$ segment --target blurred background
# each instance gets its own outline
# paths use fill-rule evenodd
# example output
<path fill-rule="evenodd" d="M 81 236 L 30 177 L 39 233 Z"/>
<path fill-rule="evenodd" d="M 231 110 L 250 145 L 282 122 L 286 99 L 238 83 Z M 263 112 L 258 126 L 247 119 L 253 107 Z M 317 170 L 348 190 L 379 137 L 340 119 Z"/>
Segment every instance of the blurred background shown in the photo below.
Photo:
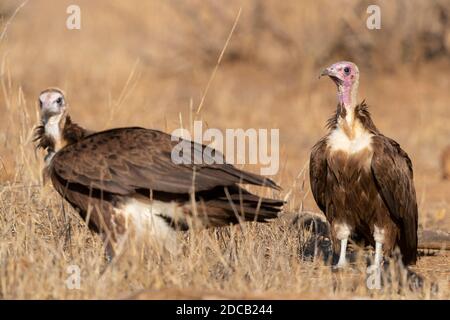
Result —
<path fill-rule="evenodd" d="M 338 60 L 350 60 L 358 64 L 361 74 L 359 100 L 366 99 L 376 124 L 384 134 L 397 140 L 413 159 L 422 223 L 450 226 L 450 184 L 441 180 L 440 154 L 450 141 L 450 2 L 446 0 L 427 1 L 417 0 L 379 1 L 349 0 L 335 1 L 215 0 L 89 1 L 85 0 L 57 1 L 30 0 L 17 10 L 24 1 L 2 0 L 0 4 L 0 30 L 4 30 L 0 45 L 0 129 L 1 182 L 9 182 L 30 174 L 20 169 L 27 166 L 36 167 L 34 179 L 39 179 L 40 155 L 34 156 L 24 165 L 20 152 L 33 152 L 31 128 L 37 123 L 37 97 L 40 91 L 52 85 L 65 90 L 74 120 L 91 129 L 99 130 L 116 126 L 141 126 L 171 131 L 181 125 L 188 127 L 193 118 L 201 119 L 211 128 L 280 128 L 280 172 L 275 178 L 283 187 L 285 192 L 293 191 L 297 199 L 289 203 L 294 210 L 303 202 L 306 207 L 316 209 L 309 192 L 306 166 L 311 146 L 326 133 L 325 124 L 336 107 L 335 85 L 327 79 L 317 80 L 321 69 Z M 367 8 L 371 3 L 381 7 L 381 30 L 370 30 L 366 28 Z M 67 6 L 77 4 L 81 10 L 81 30 L 66 29 Z M 216 73 L 212 77 L 220 54 L 240 11 L 236 27 Z M 194 115 L 211 80 L 200 114 Z M 257 172 L 257 167 L 247 165 L 246 169 Z"/>

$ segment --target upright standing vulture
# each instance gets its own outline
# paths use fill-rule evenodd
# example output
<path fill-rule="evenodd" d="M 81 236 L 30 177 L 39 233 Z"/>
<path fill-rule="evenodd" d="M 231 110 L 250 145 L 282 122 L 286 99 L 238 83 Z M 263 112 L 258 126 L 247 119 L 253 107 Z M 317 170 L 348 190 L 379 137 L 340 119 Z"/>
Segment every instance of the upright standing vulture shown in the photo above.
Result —
<path fill-rule="evenodd" d="M 337 86 L 338 96 L 337 111 L 328 122 L 329 133 L 325 136 L 313 147 L 310 158 L 310 180 L 312 192 L 316 203 L 326 216 L 331 226 L 332 239 L 335 256 L 339 253 L 338 267 L 343 267 L 346 263 L 346 250 L 349 237 L 355 240 L 375 247 L 374 265 L 379 266 L 384 255 L 389 256 L 397 246 L 400 250 L 404 264 L 415 264 L 417 257 L 417 242 L 418 212 L 413 177 L 412 161 L 396 141 L 381 134 L 374 124 L 365 102 L 357 104 L 357 93 L 359 81 L 359 69 L 354 63 L 344 61 L 333 64 L 320 74 L 329 76 Z"/>
<path fill-rule="evenodd" d="M 56 191 L 76 209 L 92 229 L 103 234 L 108 244 L 107 249 L 111 255 L 130 231 L 140 236 L 151 235 L 170 252 L 176 249 L 175 229 L 187 230 L 196 220 L 206 227 L 224 226 L 242 221 L 259 221 L 263 222 L 276 217 L 282 206 L 284 201 L 262 198 L 243 189 L 239 184 L 248 184 L 280 189 L 273 181 L 258 175 L 242 171 L 229 164 L 221 164 L 205 161 L 213 164 L 176 164 L 172 161 L 171 152 L 178 142 L 172 140 L 170 135 L 160 131 L 135 127 L 118 128 L 100 132 L 90 132 L 73 123 L 67 112 L 67 105 L 63 93 L 57 89 L 47 89 L 40 94 L 39 99 L 41 124 L 36 131 L 36 139 L 39 147 L 46 150 L 44 175 L 50 179 Z M 193 156 L 200 152 L 203 157 L 210 153 L 202 153 L 206 146 L 186 141 L 192 149 Z"/>

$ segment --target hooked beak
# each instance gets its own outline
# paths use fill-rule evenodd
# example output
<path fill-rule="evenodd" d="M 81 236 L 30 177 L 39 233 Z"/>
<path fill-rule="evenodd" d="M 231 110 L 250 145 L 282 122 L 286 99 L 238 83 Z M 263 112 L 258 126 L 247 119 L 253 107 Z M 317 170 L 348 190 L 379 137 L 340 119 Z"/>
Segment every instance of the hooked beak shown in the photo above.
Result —
<path fill-rule="evenodd" d="M 58 114 L 61 112 L 59 108 L 50 103 L 44 103 L 41 108 L 41 115 L 46 117 L 50 117 Z"/>
<path fill-rule="evenodd" d="M 63 114 L 65 111 L 65 105 L 59 106 L 58 106 L 53 103 L 43 103 L 41 107 L 40 114 L 41 119 L 44 124 L 48 122 L 50 118 L 54 117 L 55 116 Z"/>
<path fill-rule="evenodd" d="M 325 68 L 327 69 L 322 70 L 321 74 L 319 75 L 319 79 L 323 76 L 328 76 L 330 75 L 330 71 L 329 68 Z"/>
<path fill-rule="evenodd" d="M 337 74 L 336 70 L 332 67 L 327 67 L 329 68 L 324 69 L 319 76 L 319 80 L 322 76 L 328 76 L 337 84 L 338 84 L 343 81 L 339 78 L 338 72 Z"/>

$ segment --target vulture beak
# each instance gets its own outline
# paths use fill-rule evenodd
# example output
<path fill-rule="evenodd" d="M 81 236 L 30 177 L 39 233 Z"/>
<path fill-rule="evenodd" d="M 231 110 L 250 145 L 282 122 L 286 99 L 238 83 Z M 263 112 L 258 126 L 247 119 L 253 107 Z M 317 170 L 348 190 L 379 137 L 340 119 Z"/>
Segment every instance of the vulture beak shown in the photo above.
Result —
<path fill-rule="evenodd" d="M 323 76 L 328 76 L 337 84 L 338 84 L 342 81 L 339 76 L 339 75 L 336 71 L 333 66 L 327 68 L 322 71 L 319 77 L 319 79 Z"/>
<path fill-rule="evenodd" d="M 331 69 L 327 68 L 323 70 L 322 71 L 320 75 L 319 74 L 319 79 L 323 76 L 329 76 L 330 74 L 330 70 Z"/>

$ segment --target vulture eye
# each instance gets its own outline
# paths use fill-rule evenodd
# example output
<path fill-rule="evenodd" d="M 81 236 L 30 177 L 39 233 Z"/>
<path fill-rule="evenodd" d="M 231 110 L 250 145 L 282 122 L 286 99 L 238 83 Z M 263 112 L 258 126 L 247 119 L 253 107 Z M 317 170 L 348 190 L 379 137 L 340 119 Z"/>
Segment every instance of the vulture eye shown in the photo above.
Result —
<path fill-rule="evenodd" d="M 39 106 L 42 110 L 43 104 L 43 103 L 39 98 Z"/>
<path fill-rule="evenodd" d="M 59 97 L 56 101 L 56 102 L 58 105 L 62 105 L 62 97 Z"/>
<path fill-rule="evenodd" d="M 347 76 L 350 72 L 350 68 L 349 67 L 345 67 L 344 70 L 345 74 L 347 74 Z"/>

